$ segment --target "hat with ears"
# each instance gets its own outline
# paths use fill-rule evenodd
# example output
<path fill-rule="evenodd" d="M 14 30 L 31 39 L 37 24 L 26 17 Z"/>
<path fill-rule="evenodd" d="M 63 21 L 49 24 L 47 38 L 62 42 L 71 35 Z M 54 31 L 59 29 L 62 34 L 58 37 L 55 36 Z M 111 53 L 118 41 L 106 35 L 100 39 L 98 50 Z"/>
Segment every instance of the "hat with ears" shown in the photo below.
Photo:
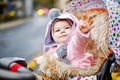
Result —
<path fill-rule="evenodd" d="M 72 26 L 72 27 L 76 27 L 77 23 L 76 24 L 77 20 L 76 17 L 70 14 L 66 13 L 62 14 L 59 9 L 55 8 L 52 8 L 49 13 L 48 15 L 50 18 L 51 19 L 47 25 L 45 36 L 44 50 L 44 52 L 48 51 L 51 46 L 56 46 L 57 45 L 52 36 L 52 27 L 55 22 L 59 20 L 65 20 L 69 22 Z"/>
<path fill-rule="evenodd" d="M 102 9 L 100 8 L 104 9 L 106 8 L 106 7 L 103 1 L 104 0 L 72 0 L 67 6 L 65 10 L 65 12 L 78 12 L 84 10 L 97 9 Z"/>

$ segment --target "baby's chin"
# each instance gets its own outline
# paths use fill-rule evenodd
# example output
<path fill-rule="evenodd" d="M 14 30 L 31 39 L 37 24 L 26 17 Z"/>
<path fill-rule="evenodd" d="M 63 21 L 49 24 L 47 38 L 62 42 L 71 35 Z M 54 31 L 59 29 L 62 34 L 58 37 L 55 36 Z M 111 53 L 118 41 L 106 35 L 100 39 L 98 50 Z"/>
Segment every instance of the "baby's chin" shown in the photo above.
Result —
<path fill-rule="evenodd" d="M 63 37 L 59 39 L 61 44 L 65 43 L 65 42 L 67 39 L 67 37 Z"/>

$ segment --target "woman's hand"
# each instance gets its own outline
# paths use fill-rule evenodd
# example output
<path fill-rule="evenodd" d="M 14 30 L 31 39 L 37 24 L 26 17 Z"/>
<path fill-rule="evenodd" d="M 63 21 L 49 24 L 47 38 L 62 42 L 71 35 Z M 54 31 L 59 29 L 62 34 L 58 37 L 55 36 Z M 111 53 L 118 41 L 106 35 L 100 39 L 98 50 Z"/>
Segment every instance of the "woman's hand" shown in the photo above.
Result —
<path fill-rule="evenodd" d="M 93 18 L 92 17 L 88 17 L 88 19 L 86 16 L 82 16 L 84 17 L 78 22 L 78 26 L 81 32 L 84 33 L 88 33 L 93 27 L 93 20 L 92 22 Z"/>

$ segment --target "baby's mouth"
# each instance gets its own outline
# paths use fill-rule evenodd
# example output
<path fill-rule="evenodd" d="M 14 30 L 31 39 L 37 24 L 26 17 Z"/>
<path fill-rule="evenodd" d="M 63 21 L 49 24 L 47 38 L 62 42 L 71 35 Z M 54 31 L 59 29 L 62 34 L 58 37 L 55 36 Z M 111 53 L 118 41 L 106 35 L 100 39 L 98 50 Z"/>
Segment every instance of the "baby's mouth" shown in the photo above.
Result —
<path fill-rule="evenodd" d="M 61 35 L 60 38 L 68 37 L 67 36 L 67 35 Z"/>

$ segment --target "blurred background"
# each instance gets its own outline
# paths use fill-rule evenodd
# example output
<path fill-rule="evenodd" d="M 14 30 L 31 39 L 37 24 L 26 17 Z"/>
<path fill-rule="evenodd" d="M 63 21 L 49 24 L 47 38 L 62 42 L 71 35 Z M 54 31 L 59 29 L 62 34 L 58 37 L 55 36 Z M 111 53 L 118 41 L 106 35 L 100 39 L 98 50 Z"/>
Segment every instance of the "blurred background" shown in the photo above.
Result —
<path fill-rule="evenodd" d="M 48 14 L 49 9 L 53 7 L 56 7 L 61 9 L 62 11 L 65 7 L 66 2 L 70 1 L 68 0 L 0 0 L 0 22 L 4 22 L 13 20 L 27 17 L 32 16 L 34 15 L 32 14 L 36 11 L 38 11 L 38 15 L 44 15 Z"/>
<path fill-rule="evenodd" d="M 0 58 L 5 57 L 18 57 L 25 58 L 27 62 L 28 62 L 34 58 L 35 57 L 39 56 L 42 52 L 44 40 L 44 38 L 46 26 L 49 20 L 50 20 L 47 15 L 48 14 L 50 9 L 53 8 L 58 8 L 62 11 L 63 11 L 68 2 L 72 0 L 0 0 Z"/>

